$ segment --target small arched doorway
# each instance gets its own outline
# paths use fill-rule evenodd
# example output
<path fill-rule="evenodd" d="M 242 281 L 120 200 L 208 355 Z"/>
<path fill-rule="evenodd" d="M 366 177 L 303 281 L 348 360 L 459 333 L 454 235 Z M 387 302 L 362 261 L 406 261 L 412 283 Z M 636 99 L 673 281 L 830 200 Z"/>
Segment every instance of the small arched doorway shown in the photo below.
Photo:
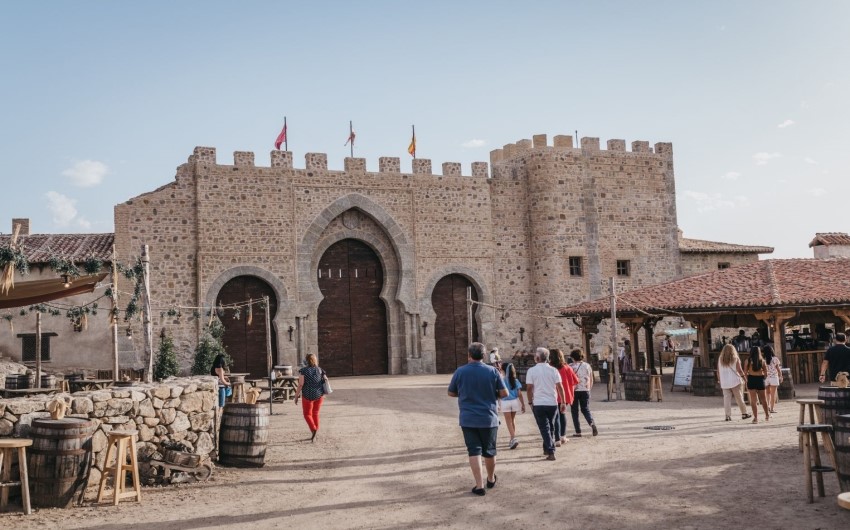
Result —
<path fill-rule="evenodd" d="M 258 303 L 252 306 L 252 316 L 250 325 L 246 307 L 240 310 L 239 317 L 235 319 L 233 311 L 226 311 L 221 320 L 225 330 L 223 341 L 226 350 L 233 362 L 230 369 L 235 373 L 247 373 L 256 378 L 268 377 L 265 317 L 265 309 Z M 277 310 L 277 299 L 271 285 L 254 276 L 238 276 L 228 281 L 220 290 L 217 299 L 218 304 L 226 306 L 230 304 L 238 304 L 251 300 L 261 299 L 265 296 L 269 297 L 269 321 L 273 320 Z M 271 328 L 272 362 L 277 358 L 277 339 L 274 327 Z"/>
<path fill-rule="evenodd" d="M 370 247 L 361 241 L 353 239 L 344 239 L 330 246 L 320 260 L 317 272 L 318 282 L 323 298 L 318 309 L 318 351 L 320 364 L 333 376 L 388 374 L 387 308 L 380 296 L 384 281 L 384 272 L 379 257 Z"/>
<path fill-rule="evenodd" d="M 452 373 L 460 366 L 467 363 L 467 352 L 469 344 L 469 322 L 467 306 L 467 289 L 470 288 L 472 300 L 478 300 L 479 296 L 474 286 L 466 277 L 458 274 L 451 274 L 440 279 L 435 286 L 432 295 L 432 305 L 436 315 L 434 327 L 436 355 L 436 372 L 442 374 Z M 472 329 L 472 342 L 480 341 L 475 315 L 477 311 L 473 308 Z"/>

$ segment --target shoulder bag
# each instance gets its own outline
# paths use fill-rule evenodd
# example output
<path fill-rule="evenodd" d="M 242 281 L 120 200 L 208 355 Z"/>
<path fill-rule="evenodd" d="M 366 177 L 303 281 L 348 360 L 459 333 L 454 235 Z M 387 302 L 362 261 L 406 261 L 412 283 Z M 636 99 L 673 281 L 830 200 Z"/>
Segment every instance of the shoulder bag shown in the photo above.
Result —
<path fill-rule="evenodd" d="M 323 390 L 323 394 L 330 394 L 334 391 L 333 390 L 330 384 L 325 371 L 321 369 L 322 386 Z"/>

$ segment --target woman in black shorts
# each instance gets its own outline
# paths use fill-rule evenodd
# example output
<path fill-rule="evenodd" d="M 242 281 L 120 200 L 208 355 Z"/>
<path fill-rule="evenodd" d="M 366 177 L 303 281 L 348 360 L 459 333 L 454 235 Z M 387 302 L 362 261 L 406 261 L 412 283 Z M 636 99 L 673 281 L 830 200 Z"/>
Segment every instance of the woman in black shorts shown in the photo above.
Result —
<path fill-rule="evenodd" d="M 745 372 L 747 376 L 747 389 L 749 394 L 749 398 L 753 413 L 753 418 L 752 423 L 758 423 L 758 402 L 760 401 L 763 407 L 765 414 L 765 421 L 769 421 L 770 415 L 765 392 L 766 385 L 767 367 L 765 360 L 759 347 L 751 347 L 750 354 L 745 366 Z"/>

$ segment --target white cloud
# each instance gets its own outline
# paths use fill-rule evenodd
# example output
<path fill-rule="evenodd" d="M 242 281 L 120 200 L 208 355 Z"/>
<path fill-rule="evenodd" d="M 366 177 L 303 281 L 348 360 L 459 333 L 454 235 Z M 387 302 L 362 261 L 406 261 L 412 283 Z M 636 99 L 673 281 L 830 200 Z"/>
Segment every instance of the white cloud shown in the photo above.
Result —
<path fill-rule="evenodd" d="M 73 167 L 62 171 L 62 175 L 70 178 L 73 184 L 80 187 L 91 187 L 100 184 L 109 170 L 108 166 L 102 162 L 90 160 L 82 160 L 75 163 Z"/>
<path fill-rule="evenodd" d="M 469 148 L 476 148 L 483 147 L 486 143 L 486 141 L 481 139 L 472 139 L 468 141 L 462 144 L 461 143 L 462 147 Z"/>
<path fill-rule="evenodd" d="M 783 123 L 778 124 L 778 128 L 786 128 L 796 123 L 793 120 L 787 119 L 782 122 Z"/>
<path fill-rule="evenodd" d="M 721 179 L 728 180 L 736 180 L 742 175 L 739 173 L 734 171 L 730 171 L 721 176 Z"/>
<path fill-rule="evenodd" d="M 59 226 L 63 227 L 68 226 L 77 215 L 77 210 L 75 205 L 77 201 L 54 191 L 48 191 L 46 197 L 48 202 L 47 207 L 52 214 L 54 223 Z"/>
<path fill-rule="evenodd" d="M 809 164 L 816 165 L 819 163 L 813 159 L 809 157 L 805 157 L 804 160 L 805 162 Z"/>
<path fill-rule="evenodd" d="M 809 101 L 803 100 L 800 104 L 801 109 L 808 109 L 810 106 L 808 102 Z"/>
<path fill-rule="evenodd" d="M 76 223 L 80 228 L 88 230 L 91 229 L 92 223 L 86 219 L 81 217 L 76 218 Z"/>
<path fill-rule="evenodd" d="M 686 190 L 682 193 L 685 197 L 696 203 L 696 208 L 699 213 L 709 212 L 718 210 L 731 209 L 748 206 L 750 204 L 748 198 L 744 196 L 737 196 L 730 198 L 724 198 L 722 194 L 718 193 L 708 193 Z"/>
<path fill-rule="evenodd" d="M 816 187 L 811 189 L 807 190 L 807 193 L 815 197 L 818 197 L 822 196 L 828 192 L 824 188 Z"/>
<path fill-rule="evenodd" d="M 763 152 L 759 152 L 755 154 L 754 153 L 753 158 L 757 166 L 758 165 L 767 165 L 768 161 L 772 159 L 782 157 L 781 153 L 776 152 L 772 153 Z"/>

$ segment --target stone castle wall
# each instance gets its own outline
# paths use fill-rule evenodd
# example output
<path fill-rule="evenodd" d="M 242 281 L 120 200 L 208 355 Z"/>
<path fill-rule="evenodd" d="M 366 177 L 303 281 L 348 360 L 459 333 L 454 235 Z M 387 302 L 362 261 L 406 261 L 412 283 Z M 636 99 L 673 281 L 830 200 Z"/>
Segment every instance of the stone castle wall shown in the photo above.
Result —
<path fill-rule="evenodd" d="M 580 344 L 578 329 L 567 319 L 538 319 L 538 315 L 556 316 L 557 308 L 607 293 L 607 277 L 615 274 L 616 260 L 631 260 L 631 275 L 618 279 L 622 289 L 662 282 L 681 276 L 683 270 L 678 248 L 672 145 L 635 141 L 627 152 L 625 140 L 609 140 L 602 150 L 598 138 L 582 138 L 580 147 L 574 147 L 571 136 L 556 136 L 551 146 L 544 134 L 492 151 L 490 163 L 473 162 L 470 175 L 462 175 L 460 163 L 443 163 L 440 174 L 433 174 L 431 160 L 413 159 L 412 173 L 402 173 L 398 157 L 380 157 L 377 172 L 368 170 L 365 158 L 345 158 L 344 171 L 329 170 L 325 153 L 307 153 L 304 168 L 294 168 L 292 152 L 272 151 L 270 167 L 255 167 L 253 152 L 235 152 L 232 165 L 219 165 L 214 148 L 198 147 L 172 183 L 115 207 L 116 243 L 120 256 L 138 255 L 141 244 L 150 245 L 153 305 L 213 305 L 221 286 L 236 275 L 257 275 L 274 288 L 279 308 L 273 323 L 277 331 L 279 362 L 294 365 L 308 353 L 316 353 L 318 328 L 315 316 L 321 297 L 316 278 L 317 261 L 330 245 L 346 236 L 363 240 L 379 254 L 385 269 L 384 298 L 389 322 L 390 373 L 434 372 L 434 333 L 422 333 L 422 323 L 435 321 L 430 297 L 435 284 L 447 274 L 462 274 L 473 283 L 483 304 L 475 314 L 484 342 L 510 352 L 543 344 L 565 348 Z M 183 366 L 188 366 L 201 321 L 160 316 L 154 309 L 154 330 L 165 325 L 173 333 Z M 569 276 L 569 256 L 582 257 L 584 269 L 580 277 Z M 294 340 L 286 339 L 289 326 L 294 328 Z"/>

